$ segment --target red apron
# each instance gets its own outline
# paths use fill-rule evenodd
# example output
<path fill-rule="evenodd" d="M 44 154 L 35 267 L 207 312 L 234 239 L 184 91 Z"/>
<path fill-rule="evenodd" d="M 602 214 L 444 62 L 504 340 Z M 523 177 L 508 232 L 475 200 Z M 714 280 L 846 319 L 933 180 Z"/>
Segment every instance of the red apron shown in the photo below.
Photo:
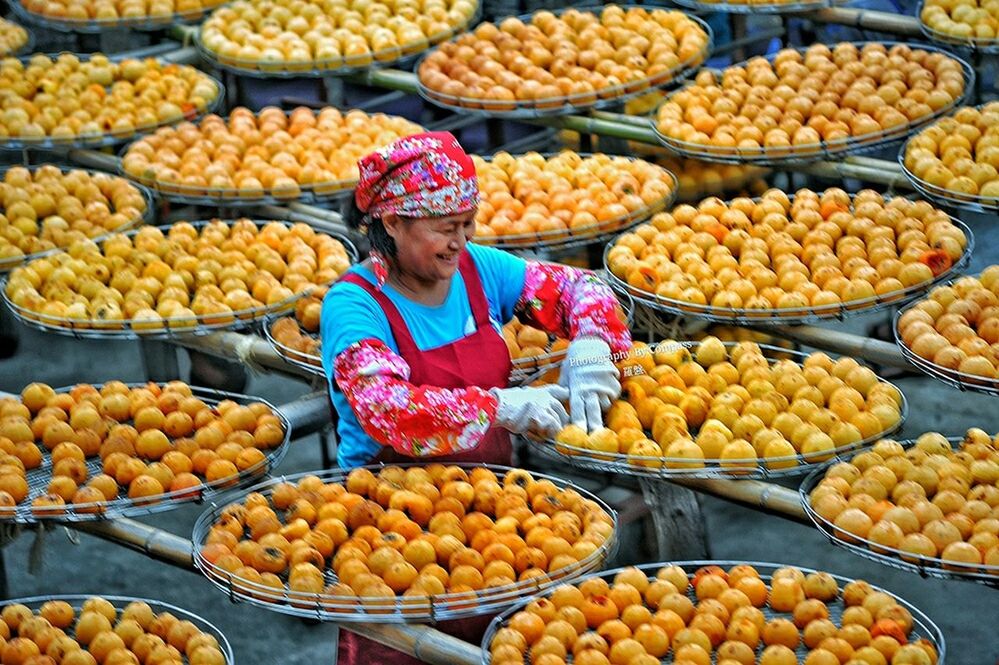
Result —
<path fill-rule="evenodd" d="M 415 385 L 427 385 L 450 389 L 465 388 L 475 386 L 486 389 L 507 386 L 511 368 L 509 352 L 504 340 L 490 322 L 488 305 L 474 261 L 466 250 L 460 257 L 459 267 L 476 327 L 475 332 L 452 343 L 430 350 L 419 350 L 399 311 L 387 296 L 362 277 L 353 273 L 346 274 L 342 279 L 360 287 L 373 297 L 385 313 L 401 357 L 405 360 L 411 369 L 410 382 Z M 414 665 L 424 662 L 345 630 L 339 631 L 338 661 L 339 665 Z M 427 458 L 426 461 L 450 463 L 458 462 L 509 465 L 512 460 L 512 445 L 507 431 L 500 428 L 491 428 L 476 449 L 453 455 Z M 435 628 L 478 646 L 491 617 L 480 617 L 471 619 L 442 622 Z M 371 462 L 398 463 L 411 462 L 417 459 L 397 452 L 390 447 L 385 447 Z"/>

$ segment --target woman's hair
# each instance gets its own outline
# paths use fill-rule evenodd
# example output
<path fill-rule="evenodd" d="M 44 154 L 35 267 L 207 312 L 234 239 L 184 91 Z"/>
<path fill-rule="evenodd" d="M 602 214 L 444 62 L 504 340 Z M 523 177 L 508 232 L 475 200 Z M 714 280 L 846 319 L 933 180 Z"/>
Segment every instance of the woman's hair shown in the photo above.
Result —
<path fill-rule="evenodd" d="M 363 233 L 366 237 L 373 251 L 376 251 L 387 257 L 395 257 L 397 252 L 395 241 L 387 232 L 380 218 L 370 216 L 359 209 L 353 195 L 347 198 L 342 208 L 341 214 L 348 228 Z"/>

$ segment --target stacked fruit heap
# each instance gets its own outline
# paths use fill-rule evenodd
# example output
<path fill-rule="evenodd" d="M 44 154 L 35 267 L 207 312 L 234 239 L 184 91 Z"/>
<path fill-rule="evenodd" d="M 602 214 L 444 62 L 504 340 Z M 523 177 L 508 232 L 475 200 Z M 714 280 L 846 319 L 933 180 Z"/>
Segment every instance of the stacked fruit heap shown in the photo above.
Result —
<path fill-rule="evenodd" d="M 535 480 L 527 470 L 511 470 L 501 478 L 483 466 L 467 472 L 460 467 L 431 464 L 425 467 L 382 467 L 376 475 L 364 468 L 353 470 L 341 484 L 309 475 L 295 484 L 279 483 L 266 495 L 252 492 L 243 502 L 227 505 L 201 545 L 200 556 L 245 593 L 283 597 L 286 589 L 304 594 L 322 594 L 329 599 L 329 611 L 352 611 L 358 595 L 370 613 L 372 605 L 390 612 L 396 605 L 396 593 L 414 602 L 417 609 L 435 595 L 480 592 L 530 579 L 547 580 L 549 575 L 591 557 L 612 536 L 613 520 L 598 504 L 572 489 L 559 489 L 549 480 Z M 326 586 L 323 573 L 331 566 L 339 581 Z"/>
<path fill-rule="evenodd" d="M 318 335 L 322 310 L 322 302 L 326 288 L 320 287 L 317 291 L 299 300 L 296 304 L 294 317 L 284 317 L 275 321 L 271 326 L 271 334 L 276 341 L 284 347 L 292 352 L 295 359 L 319 365 L 320 359 L 320 339 Z"/>
<path fill-rule="evenodd" d="M 505 152 L 498 153 L 489 161 L 474 157 L 482 197 L 476 216 L 476 239 L 483 242 L 502 241 L 509 235 L 528 245 L 543 239 L 613 230 L 672 195 L 674 181 L 670 174 L 661 167 L 642 160 L 599 154 L 584 157 L 572 151 L 565 151 L 549 158 L 534 152 L 513 156 Z"/>
<path fill-rule="evenodd" d="M 336 191 L 358 181 L 356 162 L 359 158 L 400 138 L 423 131 L 421 127 L 402 118 L 353 110 L 345 114 L 329 106 L 319 112 L 300 107 L 288 114 L 275 107 L 266 107 L 256 114 L 240 106 L 232 111 L 227 121 L 215 115 L 206 116 L 197 125 L 189 123 L 163 128 L 131 145 L 123 158 L 122 165 L 126 173 L 143 182 L 170 192 L 170 185 L 178 185 L 180 193 L 201 192 L 208 190 L 238 190 L 239 195 L 252 196 L 270 192 L 279 197 L 295 198 L 303 189 L 323 193 Z"/>
<path fill-rule="evenodd" d="M 820 194 L 803 188 L 792 197 L 777 189 L 768 190 L 760 199 L 738 198 L 726 203 L 717 198 L 704 199 L 697 207 L 682 205 L 619 237 L 605 259 L 612 273 L 636 289 L 667 299 L 696 306 L 740 310 L 791 309 L 837 310 L 842 305 L 870 306 L 874 299 L 887 300 L 905 290 L 927 285 L 962 256 L 968 240 L 947 214 L 924 202 L 900 198 L 886 199 L 874 190 L 863 190 L 852 197 L 840 188 L 830 188 Z"/>
<path fill-rule="evenodd" d="M 925 0 L 920 16 L 921 21 L 934 31 L 956 39 L 972 41 L 993 41 L 999 36 L 999 5 L 993 0 Z"/>
<path fill-rule="evenodd" d="M 914 136 L 907 144 L 904 159 L 905 166 L 919 179 L 931 185 L 956 193 L 995 199 L 999 199 L 999 112 L 999 103 L 991 102 L 979 107 L 961 107 L 950 117 L 943 118 Z"/>
<path fill-rule="evenodd" d="M 871 42 L 860 48 L 848 42 L 832 46 L 816 44 L 802 52 L 788 48 L 778 52 L 771 62 L 761 56 L 724 70 L 720 76 L 706 69 L 699 73 L 694 84 L 674 94 L 658 111 L 658 131 L 668 138 L 700 146 L 715 154 L 759 154 L 763 149 L 767 155 L 780 156 L 796 153 L 818 153 L 820 142 L 834 143 L 847 148 L 847 138 L 875 138 L 882 133 L 900 131 L 910 124 L 928 118 L 959 99 L 966 88 L 960 62 L 943 54 L 899 45 L 890 48 Z"/>
<path fill-rule="evenodd" d="M 936 647 L 925 638 L 908 643 L 913 631 L 913 616 L 892 596 L 858 579 L 840 588 L 835 578 L 825 572 L 803 572 L 793 567 L 777 568 L 767 584 L 753 566 L 741 563 L 726 571 L 717 566 L 704 566 L 690 576 L 679 565 L 664 566 L 651 578 L 639 568 L 623 568 L 610 582 L 603 577 L 589 577 L 573 585 L 560 585 L 511 616 L 493 637 L 489 646 L 492 665 L 523 664 L 528 654 L 533 665 L 561 665 L 571 656 L 573 665 L 656 665 L 672 651 L 671 663 L 700 665 L 721 664 L 798 665 L 797 650 L 807 651 L 806 665 L 838 665 L 849 662 L 883 665 L 929 665 L 938 661 Z"/>
<path fill-rule="evenodd" d="M 24 140 L 41 140 L 49 137 L 54 140 L 94 139 L 106 134 L 127 135 L 139 130 L 179 121 L 205 110 L 220 94 L 217 83 L 191 66 L 161 63 L 153 59 L 127 59 L 112 61 L 102 54 L 92 54 L 85 61 L 75 54 L 63 53 L 53 58 L 37 53 L 26 64 L 15 58 L 5 58 L 0 64 L 0 88 L 5 90 L 4 110 L 0 115 L 0 138 L 12 137 Z"/>
<path fill-rule="evenodd" d="M 266 459 L 264 451 L 282 443 L 285 434 L 280 420 L 265 403 L 252 403 L 245 407 L 227 399 L 211 407 L 178 380 L 161 386 L 154 383 L 132 388 L 115 380 L 100 387 L 80 383 L 70 391 L 58 393 L 44 383 L 26 385 L 19 398 L 0 398 L 0 516 L 13 514 L 13 508 L 31 497 L 31 506 L 37 514 L 60 514 L 70 502 L 78 513 L 100 513 L 124 491 L 131 500 L 152 503 L 165 492 L 182 493 L 209 483 L 224 482 L 240 473 L 259 469 Z M 43 455 L 50 457 L 51 478 L 45 494 L 29 497 L 28 473 L 43 466 Z M 87 462 L 99 455 L 103 472 L 92 476 Z"/>
<path fill-rule="evenodd" d="M 515 366 L 548 354 L 553 354 L 563 352 L 568 348 L 569 341 L 561 338 L 552 338 L 546 331 L 522 323 L 516 318 L 504 325 L 502 333 Z"/>
<path fill-rule="evenodd" d="M 225 0 L 20 0 L 28 12 L 61 21 L 87 22 L 91 21 L 106 22 L 115 22 L 123 20 L 140 20 L 148 18 L 167 18 L 177 14 L 184 16 L 199 16 L 205 11 L 220 5 Z"/>
<path fill-rule="evenodd" d="M 215 11 L 201 28 L 201 40 L 206 49 L 225 61 L 234 61 L 238 64 L 291 69 L 312 67 L 333 68 L 344 66 L 366 66 L 375 61 L 389 61 L 397 59 L 403 54 L 425 49 L 431 43 L 445 39 L 469 23 L 476 11 L 476 2 L 468 0 L 349 0 L 342 2 L 327 0 L 300 0 L 290 3 L 277 0 L 239 0 Z"/>
<path fill-rule="evenodd" d="M 907 449 L 893 440 L 880 440 L 871 451 L 858 454 L 848 463 L 839 463 L 830 468 L 810 496 L 810 506 L 823 520 L 834 525 L 836 534 L 850 543 L 861 539 L 873 552 L 900 556 L 905 560 L 928 564 L 927 559 L 942 559 L 944 567 L 966 571 L 984 563 L 993 567 L 989 572 L 999 575 L 999 451 L 996 440 L 980 429 L 969 429 L 957 451 L 941 433 L 927 433 L 917 439 L 915 445 Z"/>
<path fill-rule="evenodd" d="M 538 108 L 556 108 L 565 104 L 584 105 L 669 82 L 680 67 L 697 66 L 706 58 L 710 38 L 700 24 L 679 11 L 607 5 L 598 13 L 569 9 L 557 16 L 545 10 L 532 14 L 529 25 L 516 18 L 506 18 L 498 25 L 487 22 L 439 47 L 422 62 L 418 71 L 420 82 L 435 96 L 443 96 L 444 101 L 494 110 L 513 110 L 518 104 Z"/>
<path fill-rule="evenodd" d="M 823 353 L 811 353 L 801 365 L 786 359 L 771 364 L 754 342 L 741 342 L 728 347 L 715 337 L 707 337 L 688 351 L 688 344 L 666 340 L 652 347 L 636 343 L 629 358 L 621 363 L 624 399 L 614 402 L 605 417 L 606 426 L 589 434 L 572 424 L 557 434 L 555 448 L 569 455 L 587 454 L 598 459 L 612 459 L 613 454 L 627 455 L 630 464 L 656 468 L 703 468 L 707 460 L 735 470 L 756 467 L 759 459 L 773 470 L 797 466 L 796 454 L 800 453 L 808 463 L 829 459 L 831 451 L 896 428 L 901 419 L 902 395 L 893 385 L 879 381 L 873 371 L 846 357 L 833 361 Z"/>
<path fill-rule="evenodd" d="M 78 170 L 63 171 L 57 167 L 46 164 L 32 171 L 22 167 L 13 167 L 6 171 L 0 184 L 0 263 L 30 254 L 68 246 L 74 242 L 99 236 L 138 222 L 146 212 L 146 202 L 140 191 L 128 181 L 115 176 Z"/>
<path fill-rule="evenodd" d="M 903 343 L 915 354 L 947 370 L 960 372 L 966 375 L 995 379 L 999 378 L 999 266 L 989 266 L 977 277 L 963 277 L 948 285 L 939 286 L 930 291 L 926 299 L 916 303 L 898 319 L 898 333 Z"/>
<path fill-rule="evenodd" d="M 202 631 L 192 621 L 181 619 L 167 611 L 156 613 L 148 603 L 134 600 L 120 609 L 103 597 L 91 597 L 77 610 L 67 601 L 51 600 L 41 605 L 36 612 L 21 604 L 6 604 L 0 613 L 0 652 L 4 663 L 27 665 L 37 663 L 58 663 L 62 665 L 126 665 L 130 663 L 209 665 L 226 665 L 226 660 L 215 637 Z"/>
<path fill-rule="evenodd" d="M 7 55 L 16 52 L 28 42 L 28 33 L 23 27 L 0 17 L 0 55 Z"/>
<path fill-rule="evenodd" d="M 350 260 L 341 242 L 304 224 L 269 222 L 258 228 L 255 222 L 244 219 L 230 223 L 214 220 L 199 229 L 185 221 L 172 225 L 166 233 L 155 227 L 144 227 L 132 236 L 117 234 L 102 242 L 100 249 L 92 243 L 77 243 L 67 252 L 35 260 L 11 272 L 5 293 L 14 305 L 52 325 L 120 329 L 126 321 L 133 329 L 150 331 L 191 327 L 197 324 L 230 325 L 237 316 L 251 316 L 261 308 L 282 306 L 295 296 L 336 280 L 349 266 Z"/>

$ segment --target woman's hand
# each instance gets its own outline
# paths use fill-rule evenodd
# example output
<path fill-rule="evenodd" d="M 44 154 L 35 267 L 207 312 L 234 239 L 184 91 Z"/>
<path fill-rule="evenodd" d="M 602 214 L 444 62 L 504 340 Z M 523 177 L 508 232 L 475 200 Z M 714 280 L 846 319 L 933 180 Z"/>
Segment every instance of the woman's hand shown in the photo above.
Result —
<path fill-rule="evenodd" d="M 566 388 L 555 385 L 540 387 L 524 387 L 500 389 L 496 388 L 490 391 L 497 398 L 498 404 L 494 424 L 515 433 L 534 433 L 553 436 L 568 424 L 569 417 L 562 403 L 570 394 Z"/>
<path fill-rule="evenodd" d="M 568 388 L 572 423 L 590 432 L 603 427 L 602 414 L 621 393 L 618 370 L 611 360 L 611 350 L 606 342 L 596 337 L 584 336 L 571 341 L 561 368 L 560 384 Z"/>

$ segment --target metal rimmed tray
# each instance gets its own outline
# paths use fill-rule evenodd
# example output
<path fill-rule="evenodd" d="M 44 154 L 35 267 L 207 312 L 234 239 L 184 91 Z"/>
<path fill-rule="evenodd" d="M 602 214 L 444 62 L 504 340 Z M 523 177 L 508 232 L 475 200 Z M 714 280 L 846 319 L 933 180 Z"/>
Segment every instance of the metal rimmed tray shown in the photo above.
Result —
<path fill-rule="evenodd" d="M 476 5 L 473 15 L 463 23 L 430 36 L 424 40 L 402 45 L 398 47 L 354 56 L 346 55 L 331 59 L 290 62 L 268 62 L 223 56 L 205 46 L 202 40 L 200 27 L 195 36 L 194 43 L 200 55 L 215 67 L 244 76 L 259 78 L 286 78 L 348 76 L 375 69 L 391 67 L 402 67 L 410 63 L 422 53 L 474 25 L 481 15 L 482 8 L 480 0 L 474 0 Z"/>
<path fill-rule="evenodd" d="M 656 311 L 681 316 L 693 316 L 715 322 L 749 326 L 801 324 L 836 319 L 841 320 L 851 316 L 880 312 L 892 307 L 897 307 L 922 294 L 940 283 L 959 276 L 970 261 L 975 245 L 974 236 L 968 226 L 958 219 L 951 217 L 950 221 L 966 235 L 967 243 L 963 256 L 948 269 L 930 281 L 893 292 L 861 300 L 856 300 L 830 305 L 818 305 L 798 308 L 750 309 L 722 308 L 670 299 L 632 286 L 612 273 L 607 264 L 607 257 L 614 245 L 609 242 L 604 253 L 604 265 L 608 280 L 615 290 L 630 294 L 635 301 Z"/>
<path fill-rule="evenodd" d="M 533 233 L 486 236 L 475 236 L 476 243 L 510 251 L 538 250 L 561 251 L 593 244 L 604 243 L 613 237 L 636 226 L 672 206 L 676 199 L 678 190 L 678 181 L 675 174 L 665 168 L 649 162 L 649 164 L 661 170 L 664 177 L 670 180 L 670 191 L 668 195 L 627 214 L 581 228 L 547 231 L 538 231 Z M 585 159 L 593 155 L 580 152 L 579 156 Z M 636 158 L 628 157 L 627 161 L 637 161 Z M 558 155 L 545 155 L 546 158 Z"/>
<path fill-rule="evenodd" d="M 138 30 L 147 31 L 163 29 L 175 23 L 188 23 L 200 21 L 213 10 L 230 0 L 218 0 L 208 7 L 197 10 L 177 12 L 166 15 L 131 17 L 122 17 L 115 19 L 81 19 L 59 18 L 33 12 L 24 7 L 21 0 L 12 0 L 9 4 L 14 14 L 19 17 L 43 28 L 62 32 L 94 34 L 116 30 Z"/>
<path fill-rule="evenodd" d="M 76 337 L 82 339 L 171 339 L 183 336 L 200 335 L 222 330 L 238 330 L 252 326 L 271 314 L 286 312 L 292 309 L 296 302 L 311 293 L 309 288 L 271 305 L 223 313 L 213 313 L 192 317 L 174 317 L 153 322 L 148 321 L 136 323 L 131 319 L 104 320 L 88 319 L 79 320 L 48 315 L 23 308 L 15 304 L 7 293 L 8 277 L 3 277 L 0 281 L 0 297 L 17 319 L 27 326 L 43 331 Z M 323 231 L 341 243 L 349 256 L 357 251 L 346 237 Z M 189 223 L 198 230 L 215 220 L 203 220 Z M 249 220 L 259 225 L 268 223 L 272 220 Z M 172 226 L 156 227 L 167 233 Z M 131 230 L 124 235 L 134 236 L 139 230 Z M 231 223 L 240 220 L 230 220 L 225 223 Z"/>
<path fill-rule="evenodd" d="M 168 201 L 184 204 L 217 207 L 237 207 L 267 205 L 282 205 L 292 201 L 310 204 L 321 204 L 343 197 L 358 184 L 356 179 L 334 180 L 317 183 L 299 184 L 293 189 L 263 188 L 259 190 L 245 190 L 194 186 L 128 172 L 124 167 L 124 159 L 133 145 L 143 139 L 139 138 L 122 149 L 119 156 L 117 173 L 121 176 L 146 187 Z M 413 133 L 425 131 L 423 127 L 411 122 Z M 229 117 L 222 118 L 228 127 Z M 381 146 L 371 146 L 375 149 Z"/>
<path fill-rule="evenodd" d="M 983 54 L 994 54 L 999 53 L 999 37 L 991 38 L 967 37 L 968 38 L 959 37 L 940 32 L 932 28 L 922 20 L 922 13 L 926 6 L 925 0 L 921 0 L 917 6 L 915 16 L 918 21 L 920 30 L 924 36 L 934 42 L 952 47 L 956 47 Z"/>
<path fill-rule="evenodd" d="M 130 186 L 134 187 L 142 196 L 145 203 L 145 210 L 141 216 L 112 231 L 99 234 L 89 240 L 99 243 L 116 233 L 128 232 L 137 226 L 151 223 L 155 215 L 152 193 L 142 185 L 129 182 Z M 65 249 L 65 247 L 54 247 L 54 248 L 17 257 L 7 258 L 0 258 L 0 274 L 8 271 L 34 259 L 40 258 Z M 84 171 L 92 175 L 100 174 L 112 177 L 116 176 L 102 172 L 59 164 L 51 164 L 61 170 L 64 174 L 70 171 Z M 3 180 L 6 173 L 12 166 L 0 170 L 0 180 Z M 27 167 L 33 174 L 42 165 Z"/>
<path fill-rule="evenodd" d="M 231 400 L 241 404 L 264 403 L 280 421 L 284 430 L 284 438 L 279 445 L 264 452 L 264 459 L 242 471 L 236 476 L 213 481 L 203 480 L 198 486 L 134 500 L 127 496 L 128 488 L 119 485 L 119 497 L 113 500 L 97 503 L 78 504 L 70 503 L 50 509 L 32 507 L 31 500 L 47 492 L 47 484 L 51 480 L 53 468 L 50 451 L 42 448 L 42 462 L 39 467 L 26 471 L 29 493 L 25 501 L 11 509 L 0 507 L 0 523 L 32 524 L 45 521 L 66 522 L 77 522 L 140 516 L 168 511 L 190 502 L 200 502 L 222 491 L 247 485 L 259 479 L 280 464 L 287 451 L 291 433 L 291 424 L 277 408 L 265 400 L 256 397 L 191 386 L 192 395 L 212 407 L 224 400 Z M 97 456 L 87 458 L 88 478 L 103 473 L 103 460 Z M 66 386 L 56 390 L 57 394 L 70 392 L 75 386 Z M 149 384 L 126 384 L 131 388 L 143 387 Z M 102 385 L 94 385 L 99 391 Z"/>
<path fill-rule="evenodd" d="M 88 148 L 93 149 L 110 147 L 129 140 L 136 136 L 151 132 L 161 127 L 168 126 L 184 120 L 193 121 L 222 107 L 225 99 L 225 88 L 219 80 L 199 70 L 195 70 L 201 77 L 213 83 L 217 91 L 216 97 L 208 103 L 205 109 L 200 111 L 196 109 L 183 113 L 182 117 L 149 125 L 136 126 L 126 131 L 109 130 L 100 134 L 79 135 L 65 138 L 54 138 L 50 136 L 35 138 L 7 137 L 0 138 L 0 151 L 9 150 L 62 150 L 74 148 Z M 83 61 L 88 60 L 91 54 L 83 54 L 64 52 L 73 55 Z M 124 59 L 121 55 L 115 56 L 109 54 L 108 60 L 117 61 Z M 20 56 L 21 62 L 27 62 L 32 56 Z M 47 54 L 53 59 L 62 54 Z M 184 68 L 189 65 L 176 65 Z M 165 63 L 171 65 L 175 63 Z"/>
<path fill-rule="evenodd" d="M 731 2 L 727 0 L 721 0 L 716 2 L 691 0 L 675 0 L 676 4 L 696 11 L 730 13 L 737 14 L 788 14 L 812 11 L 847 4 L 850 0 L 802 0 L 790 2 Z"/>
<path fill-rule="evenodd" d="M 908 403 L 903 394 L 895 385 L 878 377 L 879 382 L 894 387 L 902 397 L 899 420 L 893 427 L 857 442 L 814 454 L 797 453 L 789 456 L 749 459 L 706 459 L 699 461 L 701 467 L 692 466 L 691 460 L 666 457 L 653 457 L 594 451 L 561 443 L 551 439 L 544 440 L 534 437 L 525 437 L 533 448 L 549 458 L 590 470 L 659 479 L 680 478 L 710 478 L 769 479 L 802 476 L 817 468 L 824 468 L 833 462 L 838 455 L 853 451 L 900 430 L 908 414 Z M 764 344 L 756 344 L 772 363 L 788 357 L 800 365 L 810 354 Z M 670 342 L 678 348 L 695 349 L 700 341 Z M 740 344 L 736 342 L 724 342 L 725 347 L 730 350 Z"/>
<path fill-rule="evenodd" d="M 946 368 L 935 363 L 931 360 L 918 355 L 902 339 L 899 324 L 900 318 L 915 305 L 897 311 L 892 321 L 893 333 L 896 344 L 903 356 L 914 366 L 927 375 L 950 386 L 963 391 L 977 392 L 992 395 L 999 396 L 999 378 L 991 378 L 974 375 Z"/>
<path fill-rule="evenodd" d="M 402 596 L 376 597 L 339 596 L 291 591 L 287 588 L 279 590 L 244 579 L 221 569 L 206 560 L 201 551 L 211 528 L 227 505 L 242 501 L 249 493 L 258 492 L 268 496 L 276 485 L 299 480 L 308 476 L 316 476 L 326 483 L 344 483 L 349 471 L 342 469 L 331 469 L 276 478 L 239 492 L 234 492 L 214 499 L 195 524 L 193 534 L 195 565 L 207 579 L 233 601 L 243 601 L 273 611 L 298 617 L 322 621 L 382 623 L 425 623 L 494 614 L 523 598 L 525 594 L 537 592 L 596 570 L 612 555 L 615 548 L 618 524 L 616 512 L 598 497 L 555 477 L 530 471 L 531 478 L 551 481 L 559 488 L 572 488 L 584 498 L 596 502 L 612 521 L 613 532 L 604 543 L 583 560 L 542 577 L 532 578 L 501 587 L 486 588 L 473 593 L 459 592 L 429 596 L 428 600 L 408 599 Z M 501 477 L 514 468 L 495 465 L 471 464 L 456 464 L 463 469 L 487 468 Z M 387 466 L 422 467 L 421 463 L 395 465 L 377 465 L 361 467 L 375 472 Z M 326 584 L 336 581 L 336 576 L 330 566 L 324 572 Z"/>
<path fill-rule="evenodd" d="M 165 602 L 145 598 L 99 594 L 86 595 L 80 594 L 57 594 L 51 595 L 7 599 L 0 602 L 0 606 L 5 606 L 18 604 L 26 606 L 34 612 L 38 611 L 44 603 L 55 601 L 63 601 L 69 603 L 76 613 L 73 627 L 85 602 L 92 598 L 99 598 L 112 603 L 118 611 L 128 604 L 134 602 L 147 603 L 156 615 L 167 611 L 180 620 L 190 621 L 198 630 L 214 638 L 218 642 L 218 647 L 225 659 L 225 665 L 234 665 L 235 660 L 231 646 L 225 635 L 214 625 L 197 614 Z M 186 665 L 190 662 L 186 656 L 182 654 L 182 662 Z M 66 633 L 71 636 L 76 635 L 74 630 L 67 628 Z"/>
<path fill-rule="evenodd" d="M 698 24 L 707 37 L 705 48 L 694 57 L 666 72 L 628 83 L 582 94 L 563 96 L 530 101 L 518 100 L 490 102 L 486 99 L 452 96 L 428 88 L 419 77 L 420 66 L 429 53 L 421 58 L 415 69 L 417 76 L 418 92 L 421 97 L 434 104 L 457 113 L 509 119 L 519 119 L 572 114 L 587 110 L 607 107 L 647 93 L 652 89 L 664 87 L 681 82 L 697 71 L 710 55 L 713 49 L 713 33 L 709 25 L 698 16 L 686 16 Z M 604 7 L 582 6 L 570 9 L 582 12 L 600 12 Z M 629 5 L 614 5 L 626 11 L 633 8 L 650 9 Z M 516 17 L 528 23 L 532 15 L 523 15 Z M 563 9 L 552 13 L 557 16 L 569 10 Z M 661 7 L 651 7 L 651 9 L 665 9 Z"/>
<path fill-rule="evenodd" d="M 910 142 L 920 134 L 914 134 L 901 147 L 898 153 L 897 160 L 903 173 L 915 190 L 928 199 L 946 207 L 954 209 L 961 209 L 983 214 L 999 214 L 999 197 L 984 197 L 977 194 L 969 194 L 957 192 L 932 184 L 920 178 L 907 167 L 905 161 Z"/>
<path fill-rule="evenodd" d="M 946 50 L 923 44 L 884 41 L 850 42 L 859 48 L 869 44 L 880 44 L 889 49 L 901 45 L 916 50 L 922 50 L 942 54 L 954 60 L 960 65 L 964 75 L 964 88 L 962 94 L 949 104 L 926 116 L 885 131 L 810 144 L 775 148 L 730 148 L 692 143 L 668 137 L 659 130 L 658 113 L 651 119 L 651 125 L 660 143 L 682 156 L 712 162 L 778 167 L 824 160 L 839 160 L 847 156 L 863 154 L 891 145 L 964 104 L 974 90 L 975 72 L 971 65 Z M 681 92 L 684 88 L 669 95 L 663 103 L 669 103 L 675 93 Z M 732 66 L 744 67 L 747 61 Z M 804 54 L 806 48 L 795 49 Z M 776 53 L 766 58 L 772 61 Z"/>
<path fill-rule="evenodd" d="M 923 577 L 977 582 L 989 586 L 999 588 L 999 566 L 982 564 L 974 565 L 957 562 L 944 562 L 941 558 L 925 556 L 888 547 L 851 534 L 849 538 L 857 542 L 850 542 L 841 536 L 842 530 L 814 511 L 810 502 L 810 494 L 824 477 L 825 469 L 818 469 L 804 479 L 799 488 L 799 495 L 802 507 L 816 528 L 833 544 L 862 557 L 899 570 L 915 573 Z M 907 449 L 916 444 L 914 439 L 899 442 Z M 963 439 L 954 437 L 948 440 L 955 448 Z M 842 458 L 836 461 L 851 461 L 853 455 L 848 458 Z M 866 450 L 857 450 L 854 454 L 860 454 Z"/>
<path fill-rule="evenodd" d="M 700 567 L 717 566 L 729 569 L 734 566 L 751 566 L 757 571 L 764 582 L 770 582 L 773 576 L 780 568 L 794 568 L 806 575 L 820 571 L 800 566 L 750 561 L 718 560 L 698 560 L 694 561 L 662 562 L 616 569 L 581 578 L 576 584 L 591 578 L 601 578 L 611 583 L 616 575 L 623 571 L 637 569 L 645 573 L 650 580 L 654 580 L 659 569 L 666 567 L 679 566 L 690 579 Z M 910 641 L 922 638 L 930 641 L 937 652 L 940 664 L 945 662 L 946 645 L 943 633 L 922 611 L 898 596 L 872 584 L 872 590 L 885 593 L 892 597 L 897 604 L 908 610 L 913 620 L 913 629 Z M 539 597 L 548 597 L 548 593 L 525 599 L 493 619 L 484 635 L 481 645 L 483 665 L 489 665 L 492 640 L 499 629 L 505 627 L 514 614 Z M 841 595 L 827 604 L 831 621 L 839 622 L 845 608 Z M 767 620 L 779 618 L 791 619 L 791 613 L 774 611 L 767 603 L 760 608 Z M 804 662 L 809 649 L 801 642 L 796 651 L 798 662 Z M 696 605 L 700 600 L 695 594 L 693 584 L 689 584 L 684 594 Z M 840 587 L 856 580 L 836 575 L 830 575 Z M 761 651 L 766 646 L 761 639 L 756 651 Z M 672 653 L 662 661 L 673 663 Z"/>
<path fill-rule="evenodd" d="M 17 26 L 24 30 L 27 36 L 26 42 L 15 49 L 5 53 L 0 52 L 0 57 L 19 56 L 33 51 L 36 43 L 36 38 L 34 32 L 26 26 L 16 22 L 7 20 L 7 23 Z"/>

